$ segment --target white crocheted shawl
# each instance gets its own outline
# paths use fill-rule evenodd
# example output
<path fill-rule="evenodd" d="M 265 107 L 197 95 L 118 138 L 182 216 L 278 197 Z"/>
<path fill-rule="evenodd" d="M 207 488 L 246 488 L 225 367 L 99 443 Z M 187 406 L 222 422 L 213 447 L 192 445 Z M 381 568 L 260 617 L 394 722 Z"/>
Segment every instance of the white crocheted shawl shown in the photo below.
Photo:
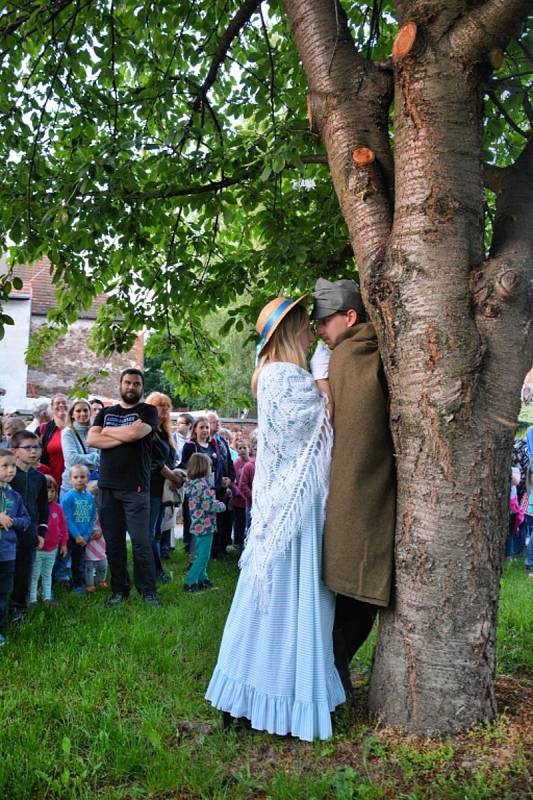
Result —
<path fill-rule="evenodd" d="M 294 364 L 275 362 L 263 366 L 258 383 L 258 441 L 255 474 L 253 485 L 252 520 L 245 548 L 240 561 L 244 579 L 252 581 L 258 608 L 268 608 L 273 562 L 286 552 L 293 538 L 301 534 L 304 520 L 311 505 L 318 500 L 322 504 L 321 519 L 323 524 L 328 488 L 333 435 L 326 408 L 326 398 L 319 391 L 310 373 Z"/>

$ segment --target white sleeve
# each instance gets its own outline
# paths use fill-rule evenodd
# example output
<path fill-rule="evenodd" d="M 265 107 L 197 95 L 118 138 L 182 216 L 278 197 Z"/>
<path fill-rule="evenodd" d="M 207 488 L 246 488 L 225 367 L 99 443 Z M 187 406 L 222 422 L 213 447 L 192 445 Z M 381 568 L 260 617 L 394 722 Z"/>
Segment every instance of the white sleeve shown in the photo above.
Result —
<path fill-rule="evenodd" d="M 320 340 L 310 361 L 311 372 L 314 380 L 327 379 L 329 372 L 329 361 L 331 356 L 331 352 L 327 346 Z"/>

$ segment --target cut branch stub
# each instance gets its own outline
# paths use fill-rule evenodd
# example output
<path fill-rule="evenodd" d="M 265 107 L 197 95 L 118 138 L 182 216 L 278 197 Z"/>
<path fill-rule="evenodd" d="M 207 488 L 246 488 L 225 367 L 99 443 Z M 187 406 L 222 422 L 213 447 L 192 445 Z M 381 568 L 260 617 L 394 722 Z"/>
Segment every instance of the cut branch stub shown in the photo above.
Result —
<path fill-rule="evenodd" d="M 369 148 L 365 147 L 356 147 L 352 152 L 352 159 L 357 166 L 360 167 L 367 166 L 373 163 L 375 159 L 375 155 L 373 151 Z"/>
<path fill-rule="evenodd" d="M 400 60 L 406 57 L 412 49 L 416 39 L 417 33 L 417 24 L 413 21 L 409 21 L 402 26 L 395 38 L 392 50 L 393 58 L 396 60 Z"/>
<path fill-rule="evenodd" d="M 499 70 L 503 63 L 504 59 L 504 55 L 503 51 L 499 48 L 493 48 L 489 53 L 489 59 L 490 63 L 495 70 Z"/>

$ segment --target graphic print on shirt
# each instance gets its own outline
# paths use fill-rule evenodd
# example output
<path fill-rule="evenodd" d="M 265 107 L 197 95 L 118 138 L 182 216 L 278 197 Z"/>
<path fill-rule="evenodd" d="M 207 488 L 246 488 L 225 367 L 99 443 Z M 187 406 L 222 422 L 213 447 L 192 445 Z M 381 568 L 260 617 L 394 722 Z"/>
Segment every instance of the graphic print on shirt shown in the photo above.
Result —
<path fill-rule="evenodd" d="M 104 427 L 119 427 L 131 425 L 135 422 L 140 419 L 138 413 L 132 412 L 131 414 L 123 416 L 112 414 L 108 414 L 105 416 Z"/>
<path fill-rule="evenodd" d="M 73 513 L 73 521 L 77 523 L 89 523 L 92 521 L 93 507 L 92 501 L 81 498 L 76 500 Z"/>
<path fill-rule="evenodd" d="M 12 511 L 14 504 L 13 499 L 8 496 L 2 491 L 0 494 L 0 512 L 6 514 L 11 517 L 13 516 Z M 0 526 L 0 542 L 5 538 L 12 538 L 11 528 L 7 530 Z"/>

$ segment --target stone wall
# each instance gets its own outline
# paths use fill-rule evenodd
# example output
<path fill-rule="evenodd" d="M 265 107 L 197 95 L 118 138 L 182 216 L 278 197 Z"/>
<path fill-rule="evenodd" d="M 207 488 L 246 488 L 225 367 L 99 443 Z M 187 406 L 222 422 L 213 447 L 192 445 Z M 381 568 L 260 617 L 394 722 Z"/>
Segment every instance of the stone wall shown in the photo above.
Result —
<path fill-rule="evenodd" d="M 127 367 L 143 367 L 143 338 L 138 336 L 136 344 L 128 353 L 115 354 L 108 359 L 94 354 L 87 346 L 93 321 L 87 319 L 79 320 L 70 327 L 69 332 L 58 341 L 47 353 L 43 365 L 36 367 L 31 366 L 28 370 L 28 398 L 42 395 L 50 397 L 58 393 L 69 394 L 75 381 L 82 376 L 88 374 L 95 375 L 99 369 L 107 369 L 109 374 L 105 377 L 98 378 L 89 388 L 89 394 L 111 399 L 117 399 L 120 372 Z M 32 316 L 30 335 L 47 319 L 43 316 Z"/>

